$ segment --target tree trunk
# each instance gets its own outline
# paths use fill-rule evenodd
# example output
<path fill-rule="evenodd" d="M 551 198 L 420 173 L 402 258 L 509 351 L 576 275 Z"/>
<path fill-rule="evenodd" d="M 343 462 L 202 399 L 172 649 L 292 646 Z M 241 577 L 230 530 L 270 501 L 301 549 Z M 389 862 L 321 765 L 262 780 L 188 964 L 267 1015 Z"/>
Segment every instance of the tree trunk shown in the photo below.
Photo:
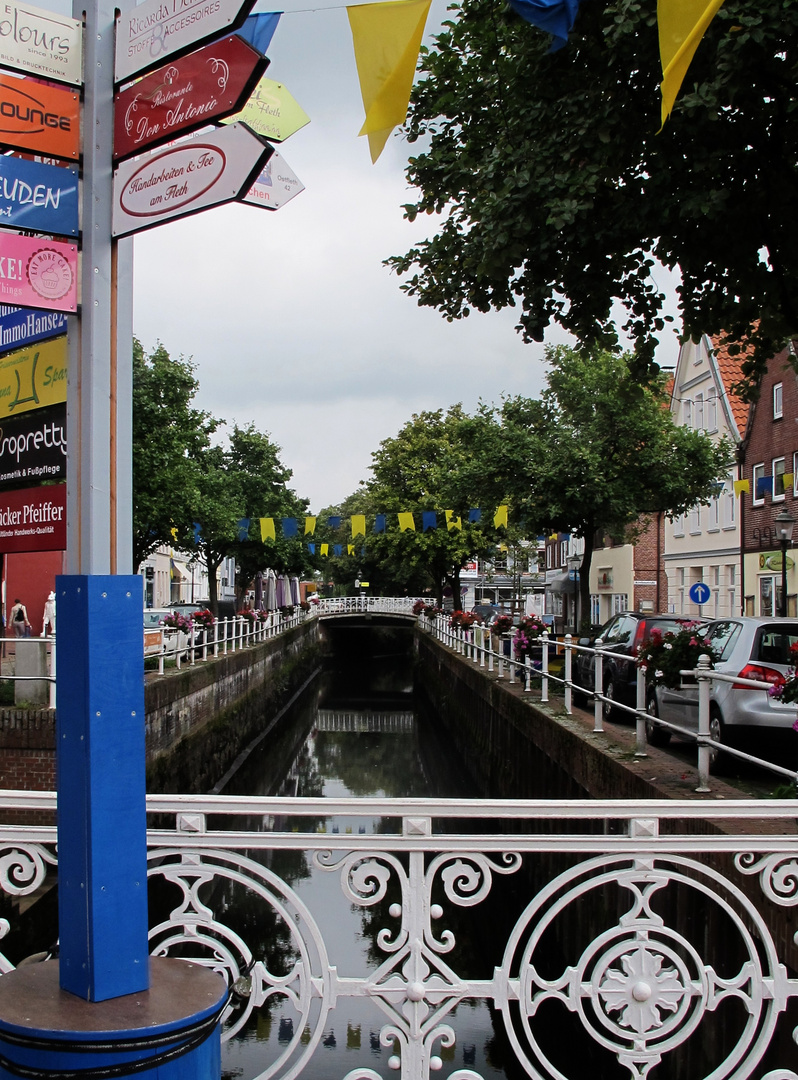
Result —
<path fill-rule="evenodd" d="M 209 607 L 214 616 L 218 618 L 218 597 L 217 572 L 224 557 L 216 557 L 206 551 L 206 565 L 208 573 L 208 585 Z"/>
<path fill-rule="evenodd" d="M 452 592 L 453 606 L 453 610 L 458 611 L 462 611 L 462 595 L 460 577 L 461 567 L 455 567 L 450 577 Z"/>

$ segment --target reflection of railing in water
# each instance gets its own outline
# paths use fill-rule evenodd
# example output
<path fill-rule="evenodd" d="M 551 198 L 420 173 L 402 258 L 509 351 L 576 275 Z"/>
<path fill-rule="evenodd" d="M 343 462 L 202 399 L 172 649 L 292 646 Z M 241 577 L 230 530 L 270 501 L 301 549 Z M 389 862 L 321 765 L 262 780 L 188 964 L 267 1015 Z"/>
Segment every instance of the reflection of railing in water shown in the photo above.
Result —
<path fill-rule="evenodd" d="M 414 713 L 410 711 L 381 711 L 377 712 L 318 709 L 315 726 L 319 731 L 338 732 L 408 733 L 413 730 L 415 722 Z"/>
<path fill-rule="evenodd" d="M 639 1080 L 686 1044 L 705 1041 L 708 1025 L 721 1022 L 729 1042 L 703 1073 L 715 1080 L 796 1080 L 793 1040 L 785 1063 L 764 1075 L 760 1063 L 788 1007 L 796 1009 L 798 979 L 788 976 L 773 927 L 786 908 L 798 908 L 798 845 L 794 801 L 494 801 L 149 796 L 147 811 L 172 824 L 149 831 L 150 876 L 167 881 L 182 899 L 151 933 L 153 953 L 178 953 L 225 972 L 235 990 L 227 1018 L 227 1038 L 257 1009 L 275 999 L 290 1000 L 297 1014 L 276 1061 L 259 1073 L 260 1080 L 299 1078 L 340 1004 L 370 1001 L 382 1019 L 380 1042 L 390 1053 L 388 1067 L 403 1080 L 430 1080 L 455 1037 L 450 1019 L 459 1002 L 488 1001 L 504 1026 L 515 1058 L 530 1077 L 576 1080 L 585 1075 L 584 1060 L 574 1074 L 555 1061 L 548 1030 L 553 1010 L 581 1041 L 592 1040 L 591 1075 L 601 1075 L 602 1059 L 613 1057 L 630 1080 Z M 346 902 L 363 910 L 376 907 L 374 949 L 381 959 L 364 975 L 354 975 L 332 964 L 318 914 L 268 866 L 277 851 L 301 853 L 316 870 L 337 876 Z M 484 979 L 459 971 L 452 924 L 454 910 L 475 908 L 475 917 L 503 879 L 515 883 L 518 907 Z M 295 960 L 287 973 L 274 973 L 228 920 L 227 904 L 214 912 L 202 887 L 212 880 L 236 884 L 282 926 Z M 55 860 L 55 828 L 0 826 L 0 886 L 13 897 L 34 892 Z M 0 809 L 53 809 L 55 795 L 2 792 Z M 333 815 L 363 823 L 364 833 L 318 834 L 309 823 Z M 530 888 L 523 869 L 539 869 L 548 855 L 558 864 L 546 882 Z M 581 934 L 561 934 L 556 971 L 545 938 L 577 919 Z M 351 1069 L 343 1080 L 388 1080 L 368 1066 Z M 244 819 L 280 822 L 280 832 L 247 832 Z M 464 1069 L 448 1074 L 458 1080 L 480 1080 L 480 1073 Z M 705 932 L 712 920 L 724 927 L 716 941 Z M 706 819 L 717 830 L 704 834 L 691 827 Z"/>

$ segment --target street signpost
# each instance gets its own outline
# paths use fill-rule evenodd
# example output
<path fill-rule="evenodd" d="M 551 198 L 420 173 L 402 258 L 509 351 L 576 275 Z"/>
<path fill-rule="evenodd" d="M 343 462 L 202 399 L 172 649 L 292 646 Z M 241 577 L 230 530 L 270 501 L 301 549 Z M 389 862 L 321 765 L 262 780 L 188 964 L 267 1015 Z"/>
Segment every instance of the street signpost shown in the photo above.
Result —
<path fill-rule="evenodd" d="M 0 7 L 0 67 L 10 68 L 76 86 L 82 85 L 82 21 L 12 0 L 5 0 Z"/>
<path fill-rule="evenodd" d="M 117 160 L 155 147 L 239 110 L 249 97 L 268 65 L 268 60 L 238 35 L 230 35 L 152 72 L 115 96 L 114 156 Z"/>
<path fill-rule="evenodd" d="M 166 221 L 196 213 L 209 207 L 236 200 L 247 191 L 274 149 L 241 123 L 216 130 L 122 163 L 114 175 L 113 235 L 119 237 L 161 224 Z"/>
<path fill-rule="evenodd" d="M 268 78 L 264 77 L 260 81 L 241 111 L 222 122 L 231 123 L 242 121 L 248 124 L 253 130 L 275 142 L 282 142 L 310 122 L 310 118 L 304 111 L 284 85 Z"/>
<path fill-rule="evenodd" d="M 58 312 L 47 312 L 16 306 L 0 305 L 0 353 L 12 349 L 16 349 L 35 342 L 45 340 L 62 335 L 66 335 L 68 327 L 68 315 Z"/>
<path fill-rule="evenodd" d="M 79 223 L 78 186 L 78 167 L 62 167 L 35 162 L 0 154 L 0 226 L 61 235 L 77 236 Z"/>
<path fill-rule="evenodd" d="M 36 236 L 30 237 L 0 232 L 0 299 L 19 305 L 73 313 L 77 307 L 77 249 L 75 245 Z"/>
<path fill-rule="evenodd" d="M 122 13 L 117 21 L 114 81 L 117 85 L 162 64 L 166 59 L 186 52 L 200 44 L 218 36 L 226 30 L 233 30 L 241 26 L 256 0 L 188 0 L 145 0 L 141 4 Z"/>
<path fill-rule="evenodd" d="M 80 104 L 79 94 L 29 79 L 0 75 L 0 144 L 69 160 L 77 160 L 79 153 L 79 126 Z"/>
<path fill-rule="evenodd" d="M 241 202 L 271 210 L 277 210 L 304 190 L 304 186 L 287 164 L 279 152 L 275 151 L 254 183 Z"/>
<path fill-rule="evenodd" d="M 704 604 L 709 600 L 711 593 L 709 586 L 703 582 L 696 582 L 690 587 L 689 592 L 690 599 L 696 604 L 700 606 Z"/>

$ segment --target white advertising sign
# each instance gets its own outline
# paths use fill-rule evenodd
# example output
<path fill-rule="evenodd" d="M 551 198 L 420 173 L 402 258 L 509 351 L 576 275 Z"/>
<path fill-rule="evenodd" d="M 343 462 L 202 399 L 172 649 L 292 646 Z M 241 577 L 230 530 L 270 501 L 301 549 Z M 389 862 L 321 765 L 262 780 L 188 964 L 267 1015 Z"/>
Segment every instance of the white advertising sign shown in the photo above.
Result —
<path fill-rule="evenodd" d="M 278 209 L 304 190 L 304 186 L 287 164 L 279 152 L 275 151 L 248 192 L 241 200 L 244 203 L 274 210 Z"/>
<path fill-rule="evenodd" d="M 241 25 L 256 0 L 198 0 L 145 0 L 145 2 L 122 13 L 117 20 L 114 81 L 118 84 L 163 63 L 167 58 L 186 51 L 200 43 Z"/>
<path fill-rule="evenodd" d="M 76 86 L 82 85 L 82 24 L 77 20 L 12 0 L 0 0 L 0 67 L 10 68 Z"/>
<path fill-rule="evenodd" d="M 123 162 L 114 174 L 114 188 L 112 232 L 114 236 L 123 236 L 236 199 L 247 192 L 273 151 L 272 147 L 241 123 L 215 130 Z"/>

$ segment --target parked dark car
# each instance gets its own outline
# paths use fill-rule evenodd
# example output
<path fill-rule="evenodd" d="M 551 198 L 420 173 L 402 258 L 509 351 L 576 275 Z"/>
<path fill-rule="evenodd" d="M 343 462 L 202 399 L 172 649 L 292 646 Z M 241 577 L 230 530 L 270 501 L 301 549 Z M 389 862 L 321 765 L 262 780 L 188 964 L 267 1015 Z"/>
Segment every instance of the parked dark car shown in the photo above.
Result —
<path fill-rule="evenodd" d="M 650 636 L 653 629 L 658 628 L 664 633 L 677 629 L 680 622 L 684 622 L 684 617 L 666 614 L 645 614 L 638 612 L 623 612 L 614 616 L 594 635 L 578 639 L 578 645 L 594 647 L 596 639 L 602 639 L 601 649 L 631 657 L 628 661 L 610 656 L 604 657 L 602 667 L 604 703 L 603 708 L 605 719 L 615 719 L 619 711 L 613 705 L 615 701 L 631 706 L 636 705 L 636 668 L 635 659 L 639 646 Z M 595 687 L 595 658 L 593 653 L 578 651 L 573 666 L 573 680 L 576 685 L 592 692 Z"/>

